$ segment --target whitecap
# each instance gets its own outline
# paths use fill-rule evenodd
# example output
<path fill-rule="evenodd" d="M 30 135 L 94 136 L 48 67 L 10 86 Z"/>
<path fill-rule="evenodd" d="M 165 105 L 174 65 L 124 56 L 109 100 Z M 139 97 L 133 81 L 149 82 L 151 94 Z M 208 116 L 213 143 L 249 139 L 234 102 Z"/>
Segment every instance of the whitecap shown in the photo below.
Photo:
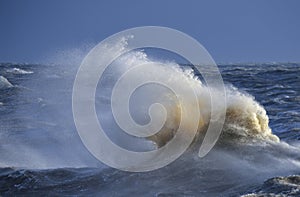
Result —
<path fill-rule="evenodd" d="M 25 70 L 18 68 L 13 68 L 6 71 L 14 74 L 31 74 L 34 72 L 32 71 Z"/>
<path fill-rule="evenodd" d="M 4 89 L 13 87 L 13 86 L 5 77 L 1 76 L 0 77 L 0 89 Z"/>

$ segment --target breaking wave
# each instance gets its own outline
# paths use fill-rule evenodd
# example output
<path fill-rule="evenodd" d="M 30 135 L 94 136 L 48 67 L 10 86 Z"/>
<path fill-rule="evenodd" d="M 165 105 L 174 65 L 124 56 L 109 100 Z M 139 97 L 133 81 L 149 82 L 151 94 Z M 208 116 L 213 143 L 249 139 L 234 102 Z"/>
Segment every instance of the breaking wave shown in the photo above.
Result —
<path fill-rule="evenodd" d="M 5 78 L 6 77 L 1 76 L 0 77 L 0 90 L 3 89 L 9 88 L 14 86 Z"/>
<path fill-rule="evenodd" d="M 235 196 L 243 194 L 254 196 L 273 194 L 299 195 L 299 184 L 300 154 L 298 116 L 299 65 L 276 65 L 272 66 L 258 65 L 253 66 L 243 65 L 225 65 L 221 73 L 226 81 L 232 83 L 241 89 L 226 84 L 226 97 L 227 103 L 225 124 L 218 142 L 212 151 L 204 158 L 199 158 L 194 150 L 198 149 L 209 122 L 211 114 L 210 92 L 205 83 L 193 68 L 183 64 L 154 58 L 145 50 L 136 50 L 123 55 L 111 64 L 99 81 L 95 98 L 95 106 L 99 120 L 108 136 L 119 145 L 130 149 L 143 151 L 163 146 L 175 135 L 181 116 L 180 108 L 182 104 L 175 94 L 167 88 L 154 84 L 148 84 L 137 88 L 130 99 L 130 113 L 135 122 L 141 125 L 147 124 L 151 119 L 148 113 L 149 107 L 154 103 L 160 103 L 167 109 L 167 117 L 164 126 L 157 134 L 147 138 L 129 138 L 117 125 L 111 112 L 111 91 L 120 76 L 131 67 L 148 62 L 156 63 L 155 76 L 165 73 L 164 77 L 177 86 L 183 89 L 188 85 L 196 90 L 198 103 L 189 103 L 188 109 L 199 108 L 201 115 L 197 135 L 191 149 L 168 166 L 154 171 L 143 173 L 127 173 L 107 167 L 90 155 L 81 142 L 73 122 L 71 101 L 72 87 L 77 67 L 64 64 L 59 66 L 51 65 L 28 65 L 0 64 L 0 156 L 0 195 L 34 195 L 38 194 L 53 195 L 77 195 L 112 196 L 136 195 L 163 196 L 220 196 Z M 108 47 L 108 53 L 120 53 L 126 46 L 126 39 L 114 45 Z M 151 73 L 144 72 L 132 77 L 143 78 Z M 270 116 L 272 129 L 282 140 L 272 133 L 269 124 Z M 196 118 L 192 113 L 188 113 L 188 119 Z M 257 98 L 267 109 L 269 118 L 263 106 L 258 103 Z M 189 125 L 185 125 L 186 132 L 190 131 Z M 34 73 L 26 74 L 20 69 Z M 251 92 L 252 96 L 242 91 Z M 264 80 L 269 76 L 272 80 Z M 158 112 L 156 117 L 162 117 Z M 71 59 L 65 56 L 64 60 Z M 295 176 L 286 175 L 299 174 Z"/>
<path fill-rule="evenodd" d="M 13 69 L 8 69 L 7 72 L 15 74 L 32 74 L 33 72 L 34 71 L 29 71 L 19 68 L 11 68 Z"/>
<path fill-rule="evenodd" d="M 165 61 L 158 60 L 147 56 L 146 52 L 142 50 L 135 50 L 119 57 L 116 61 L 111 64 L 112 69 L 106 73 L 109 76 L 102 80 L 102 84 L 106 84 L 106 88 L 114 88 L 111 82 L 116 82 L 121 75 L 127 70 L 136 66 L 145 64 L 152 63 L 154 72 L 150 73 L 141 73 L 131 76 L 130 80 L 134 81 L 143 79 L 150 75 L 154 78 L 164 73 L 168 73 L 167 77 L 169 82 L 183 89 L 187 88 L 186 85 L 192 86 L 196 93 L 198 100 L 198 104 L 193 103 L 189 103 L 190 106 L 183 106 L 187 109 L 199 108 L 201 116 L 200 116 L 197 134 L 195 142 L 202 138 L 205 133 L 210 122 L 211 110 L 211 91 L 219 92 L 220 90 L 216 88 L 211 90 L 201 81 L 199 77 L 194 74 L 194 70 L 190 67 L 180 65 L 175 62 Z M 249 94 L 240 92 L 239 90 L 231 86 L 226 86 L 226 98 L 219 98 L 227 100 L 226 115 L 226 120 L 222 132 L 221 140 L 230 141 L 238 140 L 241 142 L 248 142 L 261 140 L 275 142 L 279 142 L 279 138 L 273 134 L 269 126 L 269 118 L 264 108 Z M 136 90 L 137 93 L 132 95 L 131 102 L 136 104 L 130 106 L 131 115 L 136 122 L 143 125 L 149 122 L 148 108 L 154 103 L 159 103 L 163 105 L 167 111 L 167 116 L 166 121 L 162 129 L 154 135 L 146 138 L 152 141 L 158 147 L 164 146 L 167 143 L 174 137 L 179 126 L 181 118 L 181 108 L 183 104 L 178 98 L 185 95 L 176 95 L 166 87 L 161 87 L 156 84 L 148 84 Z M 124 39 L 116 45 L 110 47 L 109 53 L 119 53 L 126 48 L 126 39 Z M 192 113 L 193 109 L 189 111 L 187 119 L 191 120 L 191 125 L 194 121 L 193 120 L 197 115 Z M 183 129 L 187 132 L 191 131 L 191 126 L 187 123 Z M 110 98 L 110 94 L 107 94 L 107 103 Z M 129 89 L 123 89 L 124 93 L 130 91 Z M 213 103 L 215 106 L 219 103 Z M 156 115 L 161 117 L 161 114 Z"/>

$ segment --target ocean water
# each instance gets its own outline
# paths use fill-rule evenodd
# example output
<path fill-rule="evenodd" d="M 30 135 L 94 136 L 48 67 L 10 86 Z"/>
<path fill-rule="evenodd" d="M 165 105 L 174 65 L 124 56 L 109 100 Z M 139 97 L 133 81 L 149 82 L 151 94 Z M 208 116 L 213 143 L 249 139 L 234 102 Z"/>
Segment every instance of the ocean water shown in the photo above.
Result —
<path fill-rule="evenodd" d="M 199 158 L 197 154 L 201 141 L 201 133 L 205 133 L 209 113 L 205 107 L 208 101 L 206 87 L 200 80 L 201 76 L 193 71 L 188 65 L 179 65 L 173 62 L 163 62 L 170 69 L 170 79 L 183 77 L 196 87 L 199 92 L 200 108 L 204 108 L 203 122 L 199 127 L 200 136 L 180 158 L 166 167 L 153 171 L 142 173 L 123 172 L 106 166 L 94 158 L 83 145 L 76 131 L 72 115 L 72 89 L 77 67 L 66 65 L 51 65 L 4 63 L 0 64 L 0 196 L 25 195 L 55 195 L 140 196 L 271 196 L 276 194 L 284 196 L 300 196 L 300 64 L 292 63 L 244 64 L 229 64 L 219 65 L 226 88 L 227 96 L 227 116 L 221 136 L 217 144 L 205 158 Z M 135 139 L 129 138 L 124 141 L 111 117 L 110 112 L 105 113 L 109 108 L 110 89 L 116 77 L 108 70 L 96 97 L 96 107 L 103 109 L 99 111 L 99 120 L 105 123 L 104 127 L 108 135 L 117 143 L 130 149 L 154 149 L 165 144 L 174 135 L 173 131 L 177 126 L 177 105 L 172 102 L 166 103 L 171 113 L 163 130 L 167 135 L 158 135 L 134 143 Z M 143 50 L 126 55 L 121 61 L 128 66 L 133 62 L 150 61 Z M 150 102 L 165 94 L 165 90 L 156 89 L 155 97 L 148 100 Z M 146 101 L 145 97 L 136 94 L 137 102 Z M 134 111 L 135 117 L 141 117 L 139 112 Z M 137 122 L 147 121 L 147 117 L 141 120 L 137 118 Z"/>

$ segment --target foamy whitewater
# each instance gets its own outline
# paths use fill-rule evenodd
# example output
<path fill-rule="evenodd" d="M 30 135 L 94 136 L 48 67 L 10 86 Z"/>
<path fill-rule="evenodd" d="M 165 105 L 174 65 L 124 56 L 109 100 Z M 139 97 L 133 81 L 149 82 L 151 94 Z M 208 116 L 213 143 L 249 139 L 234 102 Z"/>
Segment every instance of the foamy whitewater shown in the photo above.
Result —
<path fill-rule="evenodd" d="M 181 103 L 170 89 L 154 84 L 149 84 L 138 88 L 131 97 L 129 106 L 132 117 L 138 124 L 147 124 L 150 119 L 148 111 L 150 105 L 157 102 L 163 104 L 167 111 L 167 118 L 161 132 L 146 138 L 137 138 L 124 133 L 113 119 L 110 100 L 115 83 L 126 70 L 142 63 L 152 63 L 156 65 L 155 72 L 143 73 L 133 76 L 132 80 L 141 79 L 151 74 L 154 78 L 162 75 L 174 85 L 184 90 L 188 84 L 196 91 L 198 103 L 189 103 L 186 109 L 199 108 L 201 113 L 196 137 L 188 150 L 176 161 L 161 169 L 145 173 L 135 173 L 123 172 L 106 166 L 94 158 L 83 145 L 76 131 L 72 115 L 72 88 L 78 65 L 60 61 L 56 65 L 0 64 L 0 195 L 33 195 L 38 194 L 59 195 L 146 196 L 252 196 L 277 194 L 285 196 L 300 195 L 300 146 L 299 141 L 300 123 L 300 64 L 257 64 L 221 65 L 220 67 L 226 90 L 226 118 L 222 133 L 216 145 L 206 157 L 198 158 L 198 151 L 209 123 L 211 113 L 210 92 L 201 77 L 187 61 L 178 63 L 163 51 L 154 52 L 150 49 L 142 49 L 129 52 L 121 56 L 108 67 L 98 84 L 95 104 L 98 117 L 107 135 L 118 145 L 131 150 L 140 151 L 152 150 L 163 146 L 173 138 L 179 125 L 181 116 L 180 109 Z M 126 48 L 126 38 L 107 47 L 107 56 L 111 53 L 119 53 Z M 190 112 L 187 118 L 192 121 L 196 116 Z M 190 132 L 189 125 L 185 125 L 184 130 Z"/>

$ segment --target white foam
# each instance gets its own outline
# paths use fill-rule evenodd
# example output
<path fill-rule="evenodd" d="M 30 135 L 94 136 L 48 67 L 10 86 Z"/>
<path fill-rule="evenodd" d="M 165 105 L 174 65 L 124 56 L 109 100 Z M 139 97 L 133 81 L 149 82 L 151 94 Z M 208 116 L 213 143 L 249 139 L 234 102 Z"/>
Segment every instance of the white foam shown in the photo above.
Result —
<path fill-rule="evenodd" d="M 0 77 L 0 89 L 4 89 L 13 87 L 13 86 L 5 77 L 1 76 Z"/>
<path fill-rule="evenodd" d="M 6 71 L 14 74 L 32 74 L 33 72 L 34 71 L 29 71 L 18 68 L 13 68 Z"/>
<path fill-rule="evenodd" d="M 278 142 L 279 138 L 273 134 L 269 126 L 269 119 L 265 110 L 252 96 L 238 91 L 238 89 L 231 87 L 226 87 L 227 97 L 227 112 L 225 124 L 222 133 L 235 139 L 243 138 L 264 140 Z M 202 115 L 199 121 L 199 126 L 198 133 L 204 133 L 210 121 L 210 101 L 211 103 L 209 88 L 201 82 L 191 69 L 182 67 L 174 62 L 164 62 L 155 60 L 148 58 L 145 52 L 141 50 L 142 51 L 134 51 L 120 57 L 114 64 L 115 68 L 114 75 L 112 75 L 113 81 L 130 68 L 141 64 L 152 63 L 157 63 L 157 69 L 158 73 L 154 73 L 153 79 L 160 74 L 159 72 L 162 66 L 168 70 L 168 76 L 165 76 L 170 82 L 183 89 L 185 85 L 190 84 L 197 93 L 199 107 L 191 103 L 189 107 L 185 105 L 186 109 L 198 107 L 200 110 Z M 152 140 L 160 146 L 165 144 L 174 136 L 179 125 L 180 117 L 180 105 L 183 104 L 175 100 L 177 95 L 173 95 L 169 92 L 171 91 L 163 90 L 158 91 L 156 86 L 155 86 L 141 90 L 140 97 L 136 100 L 134 102 L 139 104 L 139 109 L 144 109 L 144 113 L 142 112 L 131 110 L 133 116 L 140 122 L 148 123 L 148 110 L 145 110 L 147 108 L 143 102 L 149 103 L 149 98 L 154 97 L 151 95 L 155 94 L 155 99 L 162 100 L 163 104 L 169 111 L 165 127 L 158 133 L 154 137 L 147 138 Z M 150 73 L 140 73 L 132 78 L 131 80 L 140 80 Z M 126 47 L 126 42 L 120 42 L 118 45 L 118 49 L 122 49 Z M 190 113 L 188 119 L 192 119 L 196 116 Z M 188 124 L 185 129 L 188 133 L 190 129 Z M 124 89 L 124 93 L 130 90 Z M 213 89 L 213 91 L 220 91 L 217 89 Z M 171 100 L 167 102 L 166 97 Z M 183 83 L 183 81 L 187 81 L 189 83 Z M 107 81 L 108 85 L 111 81 Z M 116 46 L 112 46 L 114 49 Z M 213 104 L 218 105 L 218 103 Z"/>

